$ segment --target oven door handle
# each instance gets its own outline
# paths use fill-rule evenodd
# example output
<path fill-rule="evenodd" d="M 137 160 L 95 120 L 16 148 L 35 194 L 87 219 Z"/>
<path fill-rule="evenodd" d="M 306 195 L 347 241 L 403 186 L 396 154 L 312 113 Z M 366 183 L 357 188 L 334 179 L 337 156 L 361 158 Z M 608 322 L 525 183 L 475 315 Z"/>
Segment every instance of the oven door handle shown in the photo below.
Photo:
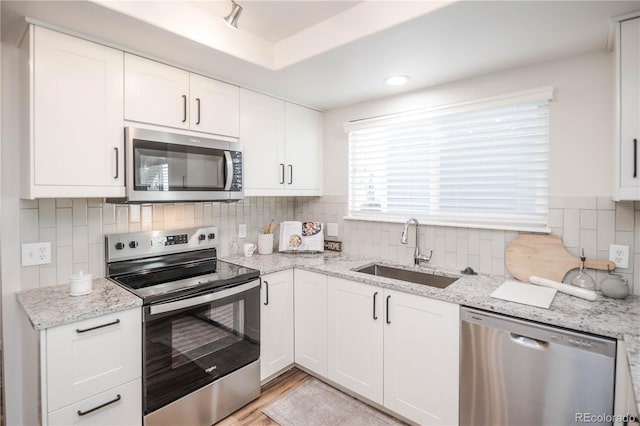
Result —
<path fill-rule="evenodd" d="M 242 293 L 260 286 L 260 281 L 256 279 L 250 282 L 212 293 L 208 293 L 200 296 L 190 297 L 179 300 L 150 306 L 150 315 L 152 316 L 158 314 L 174 311 L 207 303 Z"/>

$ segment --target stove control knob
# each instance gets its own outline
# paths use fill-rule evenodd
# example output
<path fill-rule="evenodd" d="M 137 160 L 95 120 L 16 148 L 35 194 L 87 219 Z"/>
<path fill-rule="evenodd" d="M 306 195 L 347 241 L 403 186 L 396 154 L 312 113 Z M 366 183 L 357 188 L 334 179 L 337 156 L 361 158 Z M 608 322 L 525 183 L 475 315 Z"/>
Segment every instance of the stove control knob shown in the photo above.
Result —
<path fill-rule="evenodd" d="M 198 237 L 198 238 L 200 241 L 204 241 L 206 238 L 207 237 L 203 234 L 200 234 Z"/>
<path fill-rule="evenodd" d="M 213 233 L 209 233 L 208 235 L 208 239 L 210 240 L 215 239 L 215 234 Z"/>
<path fill-rule="evenodd" d="M 115 244 L 115 248 L 116 250 L 120 250 L 124 249 L 125 245 L 123 244 L 125 243 L 119 242 Z"/>
<path fill-rule="evenodd" d="M 138 242 L 136 241 L 130 241 L 129 243 L 129 247 L 133 249 L 137 248 L 138 246 Z"/>

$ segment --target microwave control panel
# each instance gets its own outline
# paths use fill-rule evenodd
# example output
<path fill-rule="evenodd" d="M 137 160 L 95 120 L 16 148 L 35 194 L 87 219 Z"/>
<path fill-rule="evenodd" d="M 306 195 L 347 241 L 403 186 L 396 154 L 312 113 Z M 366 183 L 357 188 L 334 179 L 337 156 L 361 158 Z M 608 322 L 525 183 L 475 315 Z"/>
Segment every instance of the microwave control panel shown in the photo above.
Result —
<path fill-rule="evenodd" d="M 242 152 L 238 151 L 231 151 L 230 153 L 232 161 L 232 181 L 230 191 L 242 191 L 242 176 L 243 172 L 242 167 Z"/>

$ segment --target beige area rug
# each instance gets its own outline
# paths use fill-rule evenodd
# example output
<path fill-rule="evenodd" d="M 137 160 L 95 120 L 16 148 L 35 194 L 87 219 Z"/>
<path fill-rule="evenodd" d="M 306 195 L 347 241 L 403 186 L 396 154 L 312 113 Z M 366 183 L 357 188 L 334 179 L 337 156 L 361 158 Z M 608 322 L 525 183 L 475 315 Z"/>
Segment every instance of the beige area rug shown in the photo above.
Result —
<path fill-rule="evenodd" d="M 312 378 L 308 382 L 263 409 L 263 413 L 282 426 L 320 426 L 347 425 L 356 426 L 401 425 L 405 424 L 369 406 L 346 394 L 331 387 L 316 379 Z"/>

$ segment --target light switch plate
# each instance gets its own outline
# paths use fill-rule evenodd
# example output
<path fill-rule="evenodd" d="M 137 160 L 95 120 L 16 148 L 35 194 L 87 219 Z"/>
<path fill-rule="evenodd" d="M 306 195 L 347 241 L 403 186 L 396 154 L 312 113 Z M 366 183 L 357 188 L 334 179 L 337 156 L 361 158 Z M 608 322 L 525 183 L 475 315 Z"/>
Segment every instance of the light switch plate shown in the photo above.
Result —
<path fill-rule="evenodd" d="M 28 243 L 22 244 L 22 266 L 31 266 L 36 265 L 47 264 L 51 263 L 51 242 L 41 242 L 39 243 Z"/>
<path fill-rule="evenodd" d="M 247 234 L 246 228 L 246 224 L 239 224 L 238 227 L 238 238 L 246 238 Z"/>
<path fill-rule="evenodd" d="M 334 223 L 327 223 L 327 236 L 330 237 L 337 237 L 338 235 L 338 224 Z"/>

